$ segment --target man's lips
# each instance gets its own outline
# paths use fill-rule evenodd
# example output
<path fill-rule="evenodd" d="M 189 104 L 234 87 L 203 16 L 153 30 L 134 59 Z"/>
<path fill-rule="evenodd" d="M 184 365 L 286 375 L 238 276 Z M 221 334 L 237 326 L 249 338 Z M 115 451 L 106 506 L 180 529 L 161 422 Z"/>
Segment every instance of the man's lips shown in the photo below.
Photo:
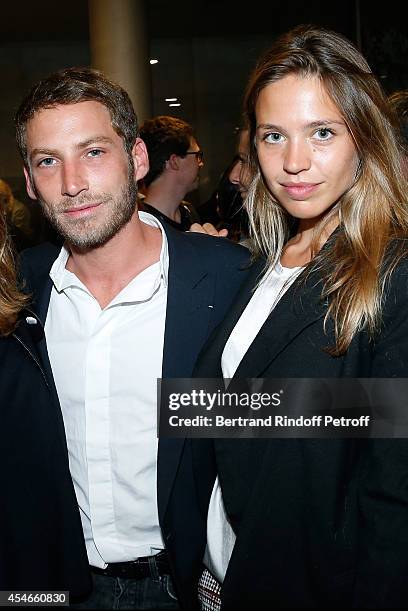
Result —
<path fill-rule="evenodd" d="M 321 183 L 307 183 L 301 182 L 297 183 L 289 182 L 287 183 L 281 183 L 281 185 L 286 192 L 295 200 L 299 200 L 303 199 L 315 191 Z"/>
<path fill-rule="evenodd" d="M 79 206 L 75 207 L 68 208 L 63 211 L 65 214 L 71 217 L 75 217 L 84 216 L 91 213 L 96 208 L 101 205 L 101 201 L 96 203 L 85 203 Z"/>

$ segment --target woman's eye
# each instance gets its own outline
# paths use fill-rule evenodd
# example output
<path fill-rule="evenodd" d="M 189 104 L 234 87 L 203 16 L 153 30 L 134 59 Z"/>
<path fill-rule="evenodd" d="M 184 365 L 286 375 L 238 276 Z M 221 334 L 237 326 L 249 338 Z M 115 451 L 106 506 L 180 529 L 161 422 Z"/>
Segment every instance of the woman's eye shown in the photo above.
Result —
<path fill-rule="evenodd" d="M 265 134 L 264 138 L 265 142 L 270 143 L 277 143 L 281 142 L 282 138 L 283 138 L 281 134 L 279 133 L 274 133 Z"/>
<path fill-rule="evenodd" d="M 326 140 L 330 139 L 333 135 L 333 131 L 328 128 L 319 128 L 315 134 L 317 135 L 318 139 L 322 140 Z"/>

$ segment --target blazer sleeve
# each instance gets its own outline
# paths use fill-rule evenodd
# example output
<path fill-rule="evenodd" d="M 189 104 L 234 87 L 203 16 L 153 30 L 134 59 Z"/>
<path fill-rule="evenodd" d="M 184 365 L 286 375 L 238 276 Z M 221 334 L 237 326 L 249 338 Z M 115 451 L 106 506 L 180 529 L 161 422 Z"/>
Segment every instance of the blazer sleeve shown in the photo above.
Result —
<path fill-rule="evenodd" d="M 360 538 L 358 544 L 357 568 L 354 594 L 353 609 L 390 610 L 406 609 L 408 599 L 408 438 L 368 439 L 364 450 L 358 489 L 359 522 L 361 520 Z M 375 378 L 408 378 L 408 279 L 407 266 L 405 261 L 393 276 L 384 306 L 383 327 L 374 349 L 371 375 Z M 385 388 L 391 388 L 397 381 L 384 381 Z"/>
<path fill-rule="evenodd" d="M 365 610 L 405 610 L 408 596 L 408 439 L 378 439 L 368 440 L 358 490 L 358 519 L 360 523 L 354 598 L 352 609 Z"/>

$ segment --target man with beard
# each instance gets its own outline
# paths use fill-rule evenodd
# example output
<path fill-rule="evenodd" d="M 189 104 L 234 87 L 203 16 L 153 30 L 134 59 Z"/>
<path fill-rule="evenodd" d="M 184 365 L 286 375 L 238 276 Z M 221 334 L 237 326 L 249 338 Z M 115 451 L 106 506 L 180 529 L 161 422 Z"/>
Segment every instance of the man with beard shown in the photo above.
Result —
<path fill-rule="evenodd" d="M 136 116 L 127 92 L 100 73 L 88 68 L 72 68 L 55 73 L 36 84 L 21 105 L 16 116 L 16 130 L 29 196 L 39 201 L 44 213 L 65 240 L 62 248 L 45 244 L 23 253 L 23 272 L 45 329 L 37 331 L 39 348 L 54 378 L 64 420 L 71 471 L 77 497 L 94 588 L 93 593 L 78 609 L 196 609 L 196 589 L 204 549 L 206 508 L 213 481 L 213 471 L 206 443 L 192 451 L 190 440 L 156 438 L 157 418 L 157 378 L 189 378 L 201 347 L 229 307 L 246 273 L 247 250 L 222 239 L 178 231 L 145 212 L 137 212 L 137 181 L 144 177 L 149 167 L 145 144 L 138 136 Z M 199 478 L 195 480 L 193 467 L 200 466 Z"/>

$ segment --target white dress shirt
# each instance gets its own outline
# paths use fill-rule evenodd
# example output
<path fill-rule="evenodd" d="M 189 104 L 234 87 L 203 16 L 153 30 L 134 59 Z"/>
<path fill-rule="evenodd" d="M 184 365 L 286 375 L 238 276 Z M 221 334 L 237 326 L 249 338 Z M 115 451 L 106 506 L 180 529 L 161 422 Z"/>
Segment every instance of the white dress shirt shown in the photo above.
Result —
<path fill-rule="evenodd" d="M 242 359 L 254 340 L 269 315 L 280 299 L 303 269 L 303 267 L 285 268 L 278 262 L 274 269 L 265 275 L 236 324 L 224 348 L 221 361 L 222 370 L 224 379 L 229 379 L 233 377 Z M 223 582 L 235 543 L 236 538 L 227 516 L 223 501 L 221 488 L 217 477 L 215 481 L 209 506 L 207 522 L 207 545 L 203 562 L 219 582 Z"/>
<path fill-rule="evenodd" d="M 50 272 L 53 285 L 45 326 L 48 351 L 63 414 L 68 446 L 70 467 L 79 506 L 90 565 L 104 568 L 107 563 L 133 560 L 140 556 L 154 554 L 164 547 L 159 525 L 156 488 L 157 472 L 157 378 L 161 378 L 167 294 L 168 255 L 166 234 L 157 219 L 146 213 L 138 213 L 142 222 L 161 228 L 162 240 L 160 259 L 139 274 L 103 309 L 77 276 L 65 268 L 70 253 L 63 247 Z"/>

